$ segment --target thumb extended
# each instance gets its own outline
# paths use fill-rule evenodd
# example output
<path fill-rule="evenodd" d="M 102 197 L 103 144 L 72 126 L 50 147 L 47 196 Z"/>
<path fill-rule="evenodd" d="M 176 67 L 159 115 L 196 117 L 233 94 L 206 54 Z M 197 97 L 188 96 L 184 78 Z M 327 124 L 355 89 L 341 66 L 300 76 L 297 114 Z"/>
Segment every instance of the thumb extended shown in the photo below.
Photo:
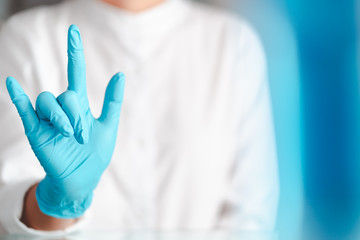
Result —
<path fill-rule="evenodd" d="M 104 102 L 101 117 L 100 115 L 99 121 L 107 122 L 112 123 L 110 122 L 116 123 L 119 119 L 124 95 L 125 81 L 125 77 L 123 73 L 118 73 L 113 76 L 108 85 L 106 90 Z"/>

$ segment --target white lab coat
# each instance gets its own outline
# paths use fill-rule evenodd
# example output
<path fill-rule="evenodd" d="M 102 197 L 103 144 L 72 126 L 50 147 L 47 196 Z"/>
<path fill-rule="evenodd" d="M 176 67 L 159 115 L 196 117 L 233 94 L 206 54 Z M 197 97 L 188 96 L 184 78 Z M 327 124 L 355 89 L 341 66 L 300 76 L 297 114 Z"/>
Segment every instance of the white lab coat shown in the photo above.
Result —
<path fill-rule="evenodd" d="M 27 234 L 60 234 L 64 232 L 45 233 L 28 228 L 19 221 L 24 194 L 29 187 L 44 176 L 43 170 L 32 152 L 25 136 L 21 121 L 5 90 L 5 76 L 12 75 L 19 81 L 34 103 L 38 94 L 46 90 L 58 95 L 67 88 L 66 63 L 67 27 L 75 23 L 80 29 L 83 38 L 87 67 L 87 77 L 90 106 L 94 115 L 98 117 L 102 105 L 105 88 L 111 76 L 118 71 L 124 72 L 127 80 L 117 142 L 111 164 L 104 174 L 95 192 L 92 205 L 80 223 L 72 228 L 99 230 L 125 230 L 148 229 L 171 230 L 203 230 L 226 229 L 249 230 L 273 230 L 275 222 L 278 196 L 277 165 L 271 111 L 266 74 L 266 64 L 261 45 L 256 35 L 246 22 L 219 10 L 201 4 L 178 0 L 170 0 L 142 13 L 132 14 L 95 0 L 66 2 L 52 7 L 41 7 L 21 13 L 11 18 L 3 27 L 0 34 L 0 113 L 0 228 L 7 232 Z"/>

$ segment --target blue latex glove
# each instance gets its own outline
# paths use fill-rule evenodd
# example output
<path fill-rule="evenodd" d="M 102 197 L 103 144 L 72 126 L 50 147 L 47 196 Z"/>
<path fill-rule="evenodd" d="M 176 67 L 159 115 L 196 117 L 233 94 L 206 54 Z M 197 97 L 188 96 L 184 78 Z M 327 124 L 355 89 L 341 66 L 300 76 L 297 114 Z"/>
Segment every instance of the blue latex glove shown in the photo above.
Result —
<path fill-rule="evenodd" d="M 43 92 L 37 98 L 35 111 L 29 99 L 17 81 L 13 77 L 8 77 L 6 83 L 9 94 L 18 111 L 23 123 L 28 140 L 36 156 L 46 172 L 46 176 L 39 184 L 36 191 L 36 198 L 41 211 L 48 215 L 59 218 L 75 218 L 81 216 L 91 204 L 93 191 L 96 187 L 103 172 L 107 167 L 111 159 L 115 144 L 124 90 L 124 76 L 121 72 L 113 76 L 107 87 L 102 113 L 98 119 L 94 118 L 91 113 L 87 96 L 86 84 L 85 63 L 83 49 L 79 31 L 73 24 L 69 29 L 68 38 L 68 89 L 57 98 L 49 92 Z"/>

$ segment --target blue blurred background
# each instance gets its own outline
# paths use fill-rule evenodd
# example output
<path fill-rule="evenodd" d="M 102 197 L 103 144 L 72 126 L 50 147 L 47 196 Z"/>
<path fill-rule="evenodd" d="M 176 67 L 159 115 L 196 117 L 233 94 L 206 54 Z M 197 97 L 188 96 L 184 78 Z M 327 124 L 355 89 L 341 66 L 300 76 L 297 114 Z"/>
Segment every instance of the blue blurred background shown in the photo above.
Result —
<path fill-rule="evenodd" d="M 359 135 L 359 87 L 357 71 L 357 22 L 356 9 L 357 0 L 331 1 L 319 0 L 315 1 L 303 0 L 287 0 L 286 5 L 294 27 L 298 44 L 302 103 L 301 113 L 303 124 L 303 161 L 305 198 L 304 225 L 305 233 L 314 239 L 359 239 L 358 227 L 360 199 L 359 194 Z"/>
<path fill-rule="evenodd" d="M 359 85 L 357 69 L 358 65 L 357 18 L 358 0 L 316 0 L 203 0 L 206 2 L 230 9 L 248 20 L 256 29 L 263 42 L 268 62 L 269 80 L 272 98 L 278 149 L 281 191 L 277 228 L 281 239 L 359 239 L 360 195 L 359 163 L 360 157 L 360 116 Z M 0 0 L 0 20 L 3 20 L 14 12 L 40 4 L 53 4 L 60 0 Z"/>
<path fill-rule="evenodd" d="M 360 204 L 359 185 L 359 122 L 359 87 L 357 71 L 357 0 L 331 1 L 319 0 L 315 1 L 303 0 L 245 0 L 238 4 L 240 12 L 249 19 L 257 29 L 263 41 L 268 59 L 270 83 L 274 109 L 278 148 L 281 185 L 281 193 L 278 222 L 278 228 L 281 239 L 359 239 L 359 208 Z"/>

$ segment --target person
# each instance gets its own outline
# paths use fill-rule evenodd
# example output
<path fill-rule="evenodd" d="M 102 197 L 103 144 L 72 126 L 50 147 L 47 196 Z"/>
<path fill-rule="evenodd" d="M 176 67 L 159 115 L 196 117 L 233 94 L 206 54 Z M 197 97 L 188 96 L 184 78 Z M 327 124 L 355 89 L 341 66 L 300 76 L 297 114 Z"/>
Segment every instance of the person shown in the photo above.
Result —
<path fill-rule="evenodd" d="M 279 191 L 275 145 L 270 101 L 266 76 L 266 61 L 259 39 L 246 21 L 224 11 L 199 3 L 181 0 L 81 0 L 65 2 L 54 6 L 40 7 L 17 14 L 5 23 L 0 32 L 0 78 L 4 81 L 0 89 L 1 118 L 0 163 L 0 232 L 36 235 L 61 235 L 78 230 L 140 230 L 148 229 L 163 230 L 230 230 L 261 231 L 274 229 Z M 120 71 L 109 82 L 110 75 Z M 104 104 L 102 101 L 107 83 Z"/>

